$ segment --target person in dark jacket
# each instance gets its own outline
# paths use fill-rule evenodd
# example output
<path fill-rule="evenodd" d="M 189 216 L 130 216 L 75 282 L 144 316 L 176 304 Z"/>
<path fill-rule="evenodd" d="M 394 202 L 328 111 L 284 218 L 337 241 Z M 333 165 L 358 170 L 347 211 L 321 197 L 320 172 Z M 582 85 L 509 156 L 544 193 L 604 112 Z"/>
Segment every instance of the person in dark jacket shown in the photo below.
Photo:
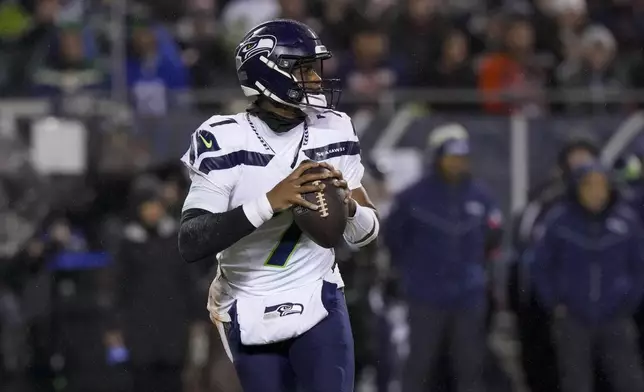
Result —
<path fill-rule="evenodd" d="M 630 205 L 639 215 L 640 221 L 644 223 L 644 182 L 643 157 L 637 154 L 626 154 L 628 155 L 618 158 L 613 167 L 619 181 L 626 186 L 626 197 Z M 639 343 L 640 353 L 644 353 L 644 301 L 642 301 L 634 316 L 634 318 L 639 334 Z"/>
<path fill-rule="evenodd" d="M 124 233 L 115 262 L 116 266 L 113 276 L 114 305 L 113 310 L 113 329 L 107 333 L 105 338 L 108 349 L 108 361 L 116 364 L 129 361 L 132 371 L 135 391 L 174 392 L 182 390 L 182 371 L 188 353 L 190 333 L 203 327 L 198 316 L 203 305 L 197 295 L 197 285 L 179 254 L 177 242 L 178 223 L 166 215 L 161 197 L 160 183 L 146 178 L 137 181 L 131 197 L 137 215 L 136 219 L 125 226 Z"/>
<path fill-rule="evenodd" d="M 567 184 L 572 172 L 578 167 L 595 160 L 599 157 L 599 148 L 593 140 L 581 137 L 573 137 L 566 142 L 558 152 L 556 164 L 556 173 L 541 184 L 537 186 L 529 192 L 529 202 L 517 220 L 515 236 L 515 246 L 520 253 L 532 243 L 533 230 L 551 208 L 559 202 L 566 194 Z"/>
<path fill-rule="evenodd" d="M 424 391 L 427 385 L 432 385 L 431 372 L 441 354 L 443 343 L 448 346 L 447 353 L 456 383 L 456 390 L 472 392 L 483 390 L 482 371 L 486 347 L 485 321 L 487 306 L 486 261 L 501 242 L 501 214 L 490 194 L 479 182 L 471 178 L 468 164 L 469 140 L 467 132 L 461 125 L 451 124 L 436 129 L 430 137 L 430 147 L 433 151 L 433 170 L 397 197 L 385 228 L 385 240 L 402 280 L 402 290 L 409 307 L 410 341 L 411 350 L 404 373 L 403 392 Z"/>
<path fill-rule="evenodd" d="M 642 244 L 644 231 L 635 212 L 621 198 L 611 183 L 606 170 L 596 162 L 579 167 L 572 173 L 568 199 L 551 211 L 545 219 L 543 231 L 533 249 L 532 274 L 539 301 L 553 315 L 556 349 L 561 377 L 560 385 L 563 392 L 588 392 L 594 389 L 593 353 L 597 353 L 599 361 L 615 392 L 644 391 L 644 376 L 637 347 L 637 334 L 632 318 L 644 291 L 644 255 Z"/>
<path fill-rule="evenodd" d="M 566 197 L 566 183 L 574 169 L 595 160 L 599 155 L 599 149 L 591 139 L 574 137 L 566 142 L 558 152 L 556 164 L 556 174 L 534 188 L 529 194 L 529 202 L 515 219 L 513 238 L 513 245 L 516 256 L 515 262 L 510 268 L 509 293 L 510 305 L 516 316 L 518 337 L 522 347 L 520 358 L 526 383 L 532 392 L 556 392 L 558 388 L 558 376 L 549 318 L 547 313 L 538 302 L 530 284 L 529 264 L 524 262 L 527 249 L 533 244 L 535 228 L 539 226 L 549 211 Z"/>

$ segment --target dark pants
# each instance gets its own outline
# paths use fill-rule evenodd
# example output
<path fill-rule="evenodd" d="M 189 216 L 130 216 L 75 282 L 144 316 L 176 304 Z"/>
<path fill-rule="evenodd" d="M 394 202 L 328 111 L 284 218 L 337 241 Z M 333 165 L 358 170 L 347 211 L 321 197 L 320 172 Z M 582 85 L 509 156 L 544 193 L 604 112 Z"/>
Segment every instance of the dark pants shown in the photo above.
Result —
<path fill-rule="evenodd" d="M 615 320 L 598 327 L 589 327 L 568 316 L 556 318 L 554 322 L 554 331 L 561 377 L 561 392 L 592 392 L 594 382 L 593 359 L 596 354 L 605 375 L 615 392 L 625 392 L 644 391 L 644 374 L 642 370 L 638 349 L 636 327 L 629 317 Z"/>
<path fill-rule="evenodd" d="M 317 325 L 299 337 L 283 342 L 258 346 L 245 346 L 240 343 L 238 328 L 226 328 L 227 339 L 233 358 L 236 371 L 244 392 L 353 392 L 355 367 L 354 362 L 354 345 L 348 313 L 343 293 L 333 287 L 333 291 L 328 295 L 323 295 L 323 303 L 330 314 Z M 325 290 L 329 289 L 325 283 Z"/>
<path fill-rule="evenodd" d="M 551 323 L 550 315 L 539 303 L 534 292 L 528 284 L 527 269 L 525 263 L 516 262 L 511 266 L 508 297 L 512 308 L 516 315 L 516 326 L 518 338 L 521 344 L 520 361 L 528 389 L 532 392 L 557 392 L 559 388 L 559 379 Z"/>
<path fill-rule="evenodd" d="M 435 384 L 432 374 L 442 353 L 446 348 L 452 374 L 455 379 L 455 391 L 460 392 L 475 392 L 484 390 L 483 373 L 483 364 L 486 351 L 485 309 L 465 309 L 450 311 L 435 308 L 429 305 L 412 303 L 409 307 L 410 351 L 404 373 L 403 386 L 403 392 L 425 392 L 431 386 Z"/>

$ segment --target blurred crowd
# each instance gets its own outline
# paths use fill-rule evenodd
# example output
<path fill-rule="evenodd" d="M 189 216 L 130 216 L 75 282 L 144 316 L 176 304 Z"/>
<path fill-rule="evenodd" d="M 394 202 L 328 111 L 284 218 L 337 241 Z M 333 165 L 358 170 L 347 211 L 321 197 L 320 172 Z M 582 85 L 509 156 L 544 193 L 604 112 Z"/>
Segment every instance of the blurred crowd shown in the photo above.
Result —
<path fill-rule="evenodd" d="M 639 392 L 644 390 L 642 367 L 644 262 L 642 230 L 644 183 L 639 156 L 627 156 L 607 168 L 598 162 L 601 145 L 595 140 L 571 137 L 559 152 L 553 176 L 530 191 L 527 206 L 513 216 L 502 216 L 497 190 L 474 176 L 469 159 L 477 130 L 451 123 L 433 130 L 427 145 L 419 145 L 425 170 L 419 181 L 395 196 L 389 191 L 384 173 L 365 155 L 366 176 L 363 183 L 384 217 L 381 245 L 360 251 L 337 248 L 355 335 L 358 392 L 477 391 L 588 392 L 595 386 L 600 391 Z M 335 56 L 324 67 L 325 74 L 342 78 L 347 100 L 340 110 L 373 109 L 378 95 L 398 89 L 430 88 L 429 96 L 411 95 L 409 99 L 448 115 L 466 113 L 539 115 L 556 112 L 584 115 L 626 112 L 644 103 L 644 55 L 644 0 L 189 0 L 181 2 L 165 0 L 0 0 L 0 98 L 58 98 L 102 96 L 131 107 L 139 116 L 129 126 L 144 131 L 159 153 L 194 130 L 170 122 L 168 114 L 192 108 L 210 114 L 231 109 L 228 89 L 238 90 L 232 51 L 246 30 L 267 19 L 281 17 L 303 21 L 318 31 Z M 88 171 L 79 176 L 41 176 L 28 164 L 28 138 L 0 140 L 0 390 L 14 392 L 48 391 L 240 392 L 231 368 L 205 310 L 207 287 L 214 275 L 213 264 L 185 265 L 176 250 L 177 219 L 189 184 L 177 158 L 152 166 L 144 147 L 116 128 L 108 115 L 88 124 L 91 130 L 107 130 L 98 143 L 90 138 Z M 156 130 L 172 127 L 173 141 Z"/>
<path fill-rule="evenodd" d="M 160 115 L 187 102 L 174 96 L 173 92 L 235 87 L 233 49 L 246 30 L 264 20 L 280 17 L 304 21 L 317 30 L 336 56 L 325 67 L 326 74 L 342 78 L 345 90 L 357 100 L 369 101 L 392 88 L 455 89 L 452 95 L 433 94 L 436 110 L 481 110 L 498 115 L 519 110 L 534 115 L 554 110 L 590 113 L 624 110 L 643 97 L 623 95 L 626 89 L 640 89 L 644 86 L 642 57 L 644 5 L 640 0 L 482 0 L 325 0 L 235 0 L 145 1 L 123 4 L 117 0 L 1 0 L 0 5 L 0 92 L 2 96 L 76 94 L 82 91 L 128 92 L 133 104 L 143 115 Z M 225 100 L 222 96 L 195 93 L 199 101 Z M 457 93 L 465 88 L 479 95 Z M 553 96 L 552 88 L 561 92 Z"/>
<path fill-rule="evenodd" d="M 644 173 L 640 156 L 625 156 L 612 166 L 602 165 L 598 159 L 601 146 L 588 137 L 570 137 L 558 152 L 551 176 L 532 190 L 528 204 L 514 216 L 504 217 L 490 185 L 475 174 L 470 153 L 479 147 L 470 135 L 477 131 L 452 122 L 434 129 L 424 150 L 425 170 L 417 181 L 395 196 L 388 192 L 382 173 L 368 164 L 363 184 L 383 215 L 381 242 L 357 252 L 342 246 L 335 251 L 342 272 L 355 340 L 357 392 L 461 392 L 484 391 L 582 392 L 599 391 L 636 392 L 644 389 L 644 302 Z M 0 389 L 12 392 L 68 391 L 241 392 L 216 331 L 209 323 L 205 306 L 208 285 L 215 274 L 214 263 L 185 264 L 177 252 L 177 222 L 188 185 L 184 170 L 174 163 L 124 175 L 103 176 L 75 189 L 69 200 L 50 203 L 44 190 L 60 178 L 33 178 L 23 169 L 21 187 L 8 176 L 0 176 L 2 228 L 22 233 L 4 233 L 0 256 Z M 23 229 L 7 210 L 22 218 L 30 229 Z M 36 207 L 45 204 L 51 208 L 45 214 Z"/>

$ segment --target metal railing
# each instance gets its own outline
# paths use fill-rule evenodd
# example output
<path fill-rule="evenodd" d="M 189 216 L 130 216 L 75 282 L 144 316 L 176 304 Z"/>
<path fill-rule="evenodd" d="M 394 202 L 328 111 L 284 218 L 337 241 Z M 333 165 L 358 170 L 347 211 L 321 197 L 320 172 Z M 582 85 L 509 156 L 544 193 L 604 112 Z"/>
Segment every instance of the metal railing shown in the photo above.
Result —
<path fill-rule="evenodd" d="M 467 89 L 391 89 L 376 95 L 357 94 L 350 91 L 343 92 L 339 109 L 346 107 L 356 107 L 368 105 L 377 112 L 391 115 L 397 111 L 401 105 L 414 103 L 428 105 L 436 104 L 445 105 L 481 104 L 492 98 L 495 101 L 519 106 L 525 103 L 534 102 L 544 107 L 558 105 L 565 108 L 566 105 L 595 105 L 601 109 L 602 105 L 622 105 L 626 107 L 644 103 L 644 90 L 628 89 L 605 89 L 598 92 L 587 89 L 545 90 L 537 95 L 529 96 L 511 92 L 501 92 L 486 95 L 477 90 Z M 87 92 L 58 96 L 53 98 L 41 97 L 0 98 L 0 121 L 7 121 L 18 116 L 41 116 L 54 112 L 53 102 L 57 102 L 58 110 L 74 115 L 85 115 L 104 116 L 109 118 L 128 119 L 133 115 L 131 106 L 123 95 L 115 95 L 111 92 Z M 185 91 L 173 93 L 173 101 L 182 102 L 181 108 L 172 110 L 181 110 L 199 105 L 203 106 L 212 105 L 227 108 L 234 104 L 242 105 L 247 101 L 238 87 L 217 88 Z"/>
<path fill-rule="evenodd" d="M 344 106 L 371 104 L 369 114 L 354 113 L 354 123 L 358 132 L 363 132 L 375 123 L 380 127 L 378 138 L 370 148 L 378 151 L 391 150 L 416 118 L 423 115 L 404 104 L 413 103 L 427 104 L 438 103 L 481 103 L 485 97 L 477 90 L 442 90 L 394 89 L 375 96 L 364 96 L 348 92 L 341 98 Z M 131 105 L 127 104 L 107 93 L 84 93 L 55 99 L 42 98 L 0 99 L 0 134 L 16 132 L 16 119 L 27 117 L 37 118 L 60 113 L 74 117 L 90 116 L 108 121 L 117 121 L 123 124 L 134 124 L 136 117 Z M 528 152 L 527 134 L 530 130 L 529 118 L 518 111 L 508 118 L 510 127 L 509 139 L 512 145 L 509 151 L 510 162 L 513 172 L 512 210 L 520 209 L 525 202 L 525 195 L 528 179 L 525 159 Z M 169 117 L 198 120 L 214 113 L 197 113 L 192 109 L 197 105 L 220 104 L 222 111 L 228 111 L 231 102 L 246 102 L 239 88 L 224 88 L 179 92 L 177 101 L 189 102 L 194 105 L 182 105 L 175 109 L 170 108 Z M 587 89 L 546 91 L 544 102 L 561 104 L 572 103 L 596 104 L 600 102 L 623 104 L 624 108 L 644 102 L 644 90 L 606 90 L 600 100 Z M 620 119 L 621 126 L 614 129 L 615 134 L 605 147 L 604 159 L 611 162 L 644 127 L 644 119 L 637 113 L 628 119 Z M 504 102 L 517 102 L 520 98 L 507 94 L 500 94 L 494 98 Z M 173 132 L 191 132 L 185 129 L 178 130 L 173 128 Z M 450 113 L 449 117 L 458 118 L 459 113 Z M 181 113 L 192 113 L 190 117 Z M 188 122 L 181 120 L 185 127 Z"/>

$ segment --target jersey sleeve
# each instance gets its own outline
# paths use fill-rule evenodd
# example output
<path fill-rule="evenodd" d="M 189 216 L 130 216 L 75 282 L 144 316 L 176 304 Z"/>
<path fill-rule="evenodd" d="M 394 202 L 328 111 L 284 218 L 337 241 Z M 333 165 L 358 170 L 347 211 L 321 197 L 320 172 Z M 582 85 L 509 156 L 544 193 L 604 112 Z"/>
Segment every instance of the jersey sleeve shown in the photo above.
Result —
<path fill-rule="evenodd" d="M 190 176 L 192 182 L 187 196 L 184 202 L 183 211 L 196 208 L 205 210 L 214 213 L 220 213 L 228 210 L 231 191 L 231 187 L 230 180 L 225 178 L 218 179 L 219 181 L 215 182 L 210 180 L 206 177 L 192 172 Z"/>
<path fill-rule="evenodd" d="M 205 210 L 215 213 L 225 212 L 229 209 L 230 197 L 239 175 L 239 166 L 232 164 L 230 151 L 234 149 L 229 144 L 226 132 L 232 130 L 220 129 L 213 129 L 212 124 L 218 124 L 222 122 L 214 122 L 205 123 L 191 135 L 189 148 L 181 160 L 188 169 L 191 181 L 190 189 L 184 203 L 183 210 L 196 208 Z"/>
<path fill-rule="evenodd" d="M 361 150 L 358 138 L 350 118 L 347 117 L 349 126 L 347 145 L 347 154 L 344 158 L 341 170 L 350 190 L 356 189 L 362 187 L 362 180 L 365 170 L 361 158 Z"/>

